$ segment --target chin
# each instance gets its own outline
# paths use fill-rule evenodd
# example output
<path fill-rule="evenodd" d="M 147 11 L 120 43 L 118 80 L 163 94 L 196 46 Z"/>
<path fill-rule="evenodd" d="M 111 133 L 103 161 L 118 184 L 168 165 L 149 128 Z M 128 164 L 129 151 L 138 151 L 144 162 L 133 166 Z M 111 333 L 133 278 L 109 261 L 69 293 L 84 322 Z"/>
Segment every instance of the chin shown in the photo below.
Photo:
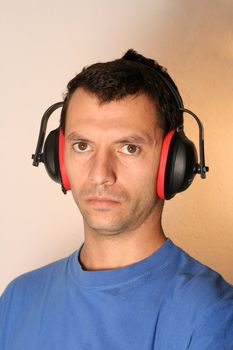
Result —
<path fill-rule="evenodd" d="M 93 218 L 84 218 L 85 224 L 88 227 L 93 231 L 100 235 L 109 236 L 114 236 L 119 234 L 125 231 L 128 225 L 127 224 L 115 219 L 109 220 L 100 220 L 96 220 Z"/>

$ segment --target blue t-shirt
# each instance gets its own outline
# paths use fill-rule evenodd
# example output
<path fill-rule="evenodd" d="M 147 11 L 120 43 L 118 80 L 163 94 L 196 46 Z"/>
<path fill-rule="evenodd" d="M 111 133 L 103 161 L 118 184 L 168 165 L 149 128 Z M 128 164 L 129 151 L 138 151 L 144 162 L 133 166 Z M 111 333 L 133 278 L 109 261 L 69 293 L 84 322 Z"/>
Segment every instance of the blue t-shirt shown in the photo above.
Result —
<path fill-rule="evenodd" d="M 78 261 L 79 251 L 74 252 L 71 256 L 16 278 L 7 288 L 1 298 L 0 305 L 0 350 L 7 350 L 153 350 L 228 350 L 233 349 L 233 287 L 224 281 L 220 275 L 198 262 L 173 244 L 171 240 L 167 240 L 157 251 L 145 259 L 126 267 L 111 270 L 95 271 L 84 271 Z"/>

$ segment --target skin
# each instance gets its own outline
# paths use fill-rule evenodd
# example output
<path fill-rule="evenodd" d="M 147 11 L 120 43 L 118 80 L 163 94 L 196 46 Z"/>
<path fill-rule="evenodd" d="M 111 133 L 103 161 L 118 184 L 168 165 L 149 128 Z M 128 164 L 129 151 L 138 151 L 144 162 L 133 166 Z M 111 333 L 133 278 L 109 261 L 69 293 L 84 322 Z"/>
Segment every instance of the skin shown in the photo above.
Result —
<path fill-rule="evenodd" d="M 79 87 L 74 93 L 69 103 L 67 114 L 65 136 L 65 166 L 70 182 L 73 197 L 83 217 L 84 223 L 85 242 L 80 254 L 80 262 L 85 270 L 99 270 L 119 268 L 139 261 L 147 257 L 160 247 L 166 239 L 161 226 L 161 215 L 164 202 L 158 199 L 155 188 L 163 133 L 156 120 L 156 108 L 154 103 L 144 94 L 129 96 L 123 99 L 106 103 L 100 103 L 97 97 Z"/>

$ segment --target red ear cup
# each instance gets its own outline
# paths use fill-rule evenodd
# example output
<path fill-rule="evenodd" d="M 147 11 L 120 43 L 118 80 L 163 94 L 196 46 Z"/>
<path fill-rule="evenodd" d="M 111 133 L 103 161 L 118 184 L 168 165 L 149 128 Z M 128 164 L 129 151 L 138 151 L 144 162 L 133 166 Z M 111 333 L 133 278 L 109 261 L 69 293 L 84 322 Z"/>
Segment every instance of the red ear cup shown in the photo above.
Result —
<path fill-rule="evenodd" d="M 67 191 L 70 190 L 70 184 L 67 173 L 65 168 L 64 161 L 64 144 L 65 146 L 64 138 L 64 134 L 62 130 L 60 128 L 59 131 L 59 166 L 61 178 L 61 182 L 63 190 Z"/>
<path fill-rule="evenodd" d="M 43 161 L 48 174 L 56 182 L 61 184 L 63 193 L 64 192 L 65 194 L 67 190 L 70 190 L 70 186 L 67 174 L 65 169 L 64 162 L 64 135 L 60 128 L 57 128 L 49 133 L 47 137 L 44 145 L 43 156 Z"/>
<path fill-rule="evenodd" d="M 161 150 L 160 162 L 158 171 L 157 188 L 157 194 L 160 199 L 171 199 L 176 193 L 181 192 L 188 188 L 191 184 L 196 174 L 197 156 L 196 148 L 192 142 L 187 138 L 182 129 L 178 131 L 172 130 L 165 136 Z"/>
<path fill-rule="evenodd" d="M 158 170 L 157 181 L 157 194 L 160 199 L 165 199 L 165 175 L 167 160 L 170 146 L 171 140 L 175 132 L 175 130 L 171 130 L 171 131 L 167 133 L 163 141 L 163 143 L 161 149 L 159 166 Z"/>

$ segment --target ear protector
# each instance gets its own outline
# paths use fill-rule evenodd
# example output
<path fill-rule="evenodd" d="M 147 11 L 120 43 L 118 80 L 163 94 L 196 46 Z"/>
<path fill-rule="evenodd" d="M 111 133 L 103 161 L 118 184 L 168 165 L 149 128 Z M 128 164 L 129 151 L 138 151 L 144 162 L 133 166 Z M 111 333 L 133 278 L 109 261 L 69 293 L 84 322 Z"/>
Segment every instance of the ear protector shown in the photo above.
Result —
<path fill-rule="evenodd" d="M 197 122 L 199 129 L 199 164 L 197 160 L 197 152 L 194 143 L 186 137 L 183 129 L 183 125 L 175 129 L 170 131 L 165 135 L 161 149 L 156 186 L 156 190 L 157 194 L 160 199 L 171 199 L 175 194 L 186 190 L 191 184 L 196 174 L 200 174 L 201 178 L 205 178 L 209 168 L 205 166 L 204 147 L 204 131 L 203 126 L 199 118 L 191 111 L 184 107 L 181 99 L 176 91 L 163 75 L 158 72 L 156 73 L 168 88 L 175 99 L 179 110 L 192 116 Z M 59 127 L 55 130 L 51 131 L 44 142 L 48 120 L 51 114 L 57 109 L 63 107 L 63 102 L 58 102 L 49 107 L 44 114 L 42 118 L 36 150 L 32 157 L 34 166 L 38 166 L 40 162 L 43 162 L 49 176 L 60 185 L 64 194 L 71 188 L 64 164 L 64 136 L 63 132 Z"/>

